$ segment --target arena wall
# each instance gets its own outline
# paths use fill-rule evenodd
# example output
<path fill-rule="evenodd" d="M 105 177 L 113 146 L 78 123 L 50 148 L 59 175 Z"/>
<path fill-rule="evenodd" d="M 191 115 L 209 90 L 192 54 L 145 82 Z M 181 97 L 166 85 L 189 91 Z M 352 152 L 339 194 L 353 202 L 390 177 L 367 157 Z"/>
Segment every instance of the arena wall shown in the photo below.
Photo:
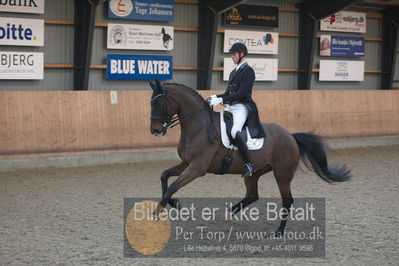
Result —
<path fill-rule="evenodd" d="M 122 150 L 137 150 L 171 148 L 176 146 L 180 133 L 179 127 L 172 128 L 165 137 L 156 137 L 150 134 L 150 90 L 139 91 L 117 91 L 118 103 L 112 105 L 109 91 L 0 91 L 0 123 L 1 127 L 0 142 L 0 159 L 45 154 L 54 154 L 113 151 Z M 262 121 L 277 123 L 291 132 L 312 131 L 327 137 L 337 138 L 342 137 L 351 138 L 381 136 L 399 136 L 399 91 L 351 90 L 313 90 L 307 91 L 285 90 L 256 90 L 254 94 Z M 219 91 L 201 91 L 202 96 L 206 97 Z"/>
<path fill-rule="evenodd" d="M 48 154 L 83 153 L 170 148 L 176 145 L 179 135 L 178 128 L 171 130 L 165 138 L 154 138 L 149 132 L 149 99 L 151 92 L 146 81 L 106 80 L 106 54 L 168 55 L 173 57 L 174 71 L 173 82 L 182 83 L 197 90 L 197 54 L 199 42 L 198 13 L 199 5 L 197 0 L 175 0 L 175 17 L 173 22 L 115 20 L 108 18 L 106 3 L 97 7 L 89 83 L 89 91 L 74 91 L 75 11 L 74 0 L 47 0 L 44 14 L 30 14 L 1 12 L 1 17 L 44 19 L 44 47 L 2 46 L 3 51 L 44 52 L 44 80 L 0 80 L 0 158 L 32 156 L 44 156 Z M 363 82 L 318 82 L 318 71 L 320 58 L 316 47 L 310 91 L 297 91 L 298 65 L 299 13 L 294 1 L 262 0 L 250 0 L 245 3 L 279 7 L 279 28 L 265 28 L 264 31 L 279 32 L 279 55 L 249 55 L 254 58 L 275 58 L 279 60 L 278 81 L 257 81 L 254 85 L 254 96 L 259 107 L 262 121 L 280 124 L 291 132 L 302 131 L 314 131 L 331 138 L 348 137 L 399 136 L 399 90 L 385 91 L 381 87 L 381 60 L 383 45 L 383 15 L 378 9 L 355 6 L 346 10 L 367 12 L 367 30 L 366 34 L 338 33 L 340 35 L 365 37 L 365 56 L 354 60 L 365 61 L 365 73 Z M 174 47 L 173 51 L 114 50 L 106 48 L 107 23 L 119 23 L 149 25 L 163 24 L 174 27 Z M 222 80 L 223 58 L 228 56 L 223 50 L 224 29 L 258 31 L 263 29 L 239 26 L 235 27 L 224 25 L 221 15 L 218 21 L 211 87 L 214 91 L 199 91 L 205 96 L 220 92 L 227 87 L 227 82 Z M 399 63 L 397 59 L 393 86 L 399 88 Z M 110 90 L 118 92 L 118 104 L 110 104 Z"/>

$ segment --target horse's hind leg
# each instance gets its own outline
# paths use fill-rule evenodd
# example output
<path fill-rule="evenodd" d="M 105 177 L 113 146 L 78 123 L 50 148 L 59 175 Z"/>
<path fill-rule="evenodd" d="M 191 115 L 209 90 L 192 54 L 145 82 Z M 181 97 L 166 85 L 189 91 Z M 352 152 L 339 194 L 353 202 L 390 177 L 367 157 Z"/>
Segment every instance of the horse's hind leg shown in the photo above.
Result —
<path fill-rule="evenodd" d="M 172 176 L 178 176 L 187 168 L 187 164 L 186 163 L 182 161 L 177 165 L 170 168 L 164 171 L 163 172 L 160 179 L 161 179 L 162 191 L 162 197 L 163 199 L 165 195 L 168 187 L 168 179 Z M 174 208 L 177 208 L 179 203 L 178 199 L 171 198 L 168 202 L 169 205 Z"/>
<path fill-rule="evenodd" d="M 262 174 L 257 174 L 255 173 L 251 176 L 245 177 L 244 180 L 246 188 L 246 194 L 244 198 L 239 202 L 232 207 L 230 211 L 233 215 L 237 213 L 242 209 L 246 207 L 259 199 L 258 190 L 258 181 L 261 175 Z"/>
<path fill-rule="evenodd" d="M 258 181 L 260 177 L 266 173 L 270 172 L 273 169 L 269 166 L 266 167 L 256 172 L 251 176 L 245 177 L 244 180 L 246 188 L 246 193 L 245 198 L 233 206 L 230 210 L 232 214 L 236 214 L 238 212 L 243 208 L 251 204 L 259 199 L 258 190 Z"/>
<path fill-rule="evenodd" d="M 295 166 L 288 167 L 286 164 L 285 167 L 275 167 L 274 170 L 274 175 L 279 188 L 280 194 L 282 198 L 282 207 L 286 209 L 288 212 L 284 215 L 283 216 L 280 225 L 276 231 L 276 234 L 282 235 L 284 232 L 288 218 L 288 214 L 290 210 L 290 208 L 294 201 L 293 200 L 291 191 L 290 184 L 294 176 L 297 164 L 295 164 Z"/>

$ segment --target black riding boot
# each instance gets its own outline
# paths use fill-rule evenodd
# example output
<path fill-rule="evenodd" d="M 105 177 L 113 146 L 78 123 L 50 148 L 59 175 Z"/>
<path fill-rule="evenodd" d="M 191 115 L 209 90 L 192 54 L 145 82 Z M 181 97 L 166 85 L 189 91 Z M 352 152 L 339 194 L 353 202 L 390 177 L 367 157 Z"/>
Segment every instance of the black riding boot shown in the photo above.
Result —
<path fill-rule="evenodd" d="M 251 176 L 254 171 L 255 171 L 255 167 L 249 156 L 249 151 L 245 140 L 243 136 L 242 135 L 241 131 L 238 131 L 236 134 L 236 138 L 234 139 L 236 143 L 237 147 L 241 154 L 245 162 L 245 167 L 242 176 L 243 177 Z"/>

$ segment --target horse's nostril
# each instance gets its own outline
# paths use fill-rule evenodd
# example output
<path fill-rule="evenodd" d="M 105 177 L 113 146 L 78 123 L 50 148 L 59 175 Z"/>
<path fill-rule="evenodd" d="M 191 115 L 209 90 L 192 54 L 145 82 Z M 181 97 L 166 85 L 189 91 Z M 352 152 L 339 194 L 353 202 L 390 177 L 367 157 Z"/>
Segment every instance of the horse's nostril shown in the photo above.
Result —
<path fill-rule="evenodd" d="M 159 134 L 160 132 L 160 130 L 158 129 L 151 129 L 151 134 L 156 135 L 154 134 Z"/>

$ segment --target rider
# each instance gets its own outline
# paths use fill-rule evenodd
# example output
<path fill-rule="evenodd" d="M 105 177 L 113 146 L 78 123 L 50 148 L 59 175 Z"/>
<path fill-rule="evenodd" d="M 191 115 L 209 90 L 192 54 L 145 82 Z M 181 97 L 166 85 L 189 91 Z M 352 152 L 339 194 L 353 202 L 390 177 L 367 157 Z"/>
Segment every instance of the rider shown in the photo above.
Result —
<path fill-rule="evenodd" d="M 247 48 L 244 43 L 234 43 L 229 50 L 232 60 L 236 66 L 230 74 L 228 85 L 228 87 L 225 93 L 218 95 L 212 95 L 209 100 L 210 105 L 217 105 L 222 103 L 230 105 L 225 109 L 233 114 L 233 126 L 231 132 L 231 134 L 245 162 L 245 167 L 242 176 L 244 177 L 251 176 L 255 169 L 255 167 L 249 155 L 247 144 L 241 131 L 248 117 L 248 126 L 250 134 L 252 138 L 261 138 L 266 136 L 266 135 L 260 122 L 257 107 L 251 96 L 255 75 L 254 71 L 251 66 L 248 65 L 246 58 L 248 53 Z"/>

